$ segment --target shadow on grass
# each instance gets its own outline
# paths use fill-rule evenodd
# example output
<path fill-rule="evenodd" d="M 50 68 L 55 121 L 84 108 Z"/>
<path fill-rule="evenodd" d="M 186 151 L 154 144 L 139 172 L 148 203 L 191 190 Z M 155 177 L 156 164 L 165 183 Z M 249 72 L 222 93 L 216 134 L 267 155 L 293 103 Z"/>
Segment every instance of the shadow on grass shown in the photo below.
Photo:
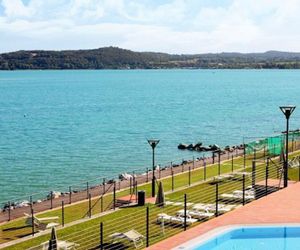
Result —
<path fill-rule="evenodd" d="M 29 226 L 25 225 L 24 226 L 16 227 L 6 228 L 2 230 L 3 232 L 8 231 L 13 231 L 22 229 L 27 228 L 29 228 Z"/>

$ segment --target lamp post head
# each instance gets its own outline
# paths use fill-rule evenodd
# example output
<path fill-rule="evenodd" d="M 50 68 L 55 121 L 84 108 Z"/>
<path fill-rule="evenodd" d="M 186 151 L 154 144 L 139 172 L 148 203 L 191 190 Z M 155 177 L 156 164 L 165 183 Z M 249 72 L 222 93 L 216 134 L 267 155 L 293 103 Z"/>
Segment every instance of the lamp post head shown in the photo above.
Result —
<path fill-rule="evenodd" d="M 286 106 L 280 106 L 280 110 L 282 111 L 286 118 L 287 119 L 289 119 L 290 115 L 292 114 L 296 107 L 297 106 L 288 105 Z"/>
<path fill-rule="evenodd" d="M 160 140 L 153 139 L 149 139 L 147 140 L 149 144 L 152 148 L 153 149 L 156 147 Z"/>

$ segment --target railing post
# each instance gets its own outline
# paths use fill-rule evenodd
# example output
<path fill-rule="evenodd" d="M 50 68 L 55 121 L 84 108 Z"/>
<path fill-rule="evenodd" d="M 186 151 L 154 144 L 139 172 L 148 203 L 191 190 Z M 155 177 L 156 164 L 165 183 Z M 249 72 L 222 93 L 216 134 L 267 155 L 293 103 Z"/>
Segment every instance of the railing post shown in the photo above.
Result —
<path fill-rule="evenodd" d="M 243 192 L 243 198 L 242 196 L 243 200 L 242 198 L 243 207 L 245 204 L 245 174 L 243 174 L 243 188 L 242 186 L 243 190 L 242 188 Z"/>
<path fill-rule="evenodd" d="M 219 177 L 221 173 L 221 169 L 220 158 L 220 149 L 218 152 L 218 173 Z"/>
<path fill-rule="evenodd" d="M 191 167 L 189 166 L 188 180 L 189 187 L 191 184 Z"/>
<path fill-rule="evenodd" d="M 87 199 L 89 199 L 89 182 L 86 183 L 87 195 Z"/>
<path fill-rule="evenodd" d="M 103 193 L 102 194 L 104 195 L 106 193 L 105 186 L 106 181 L 104 177 L 103 180 L 102 186 L 103 188 Z"/>
<path fill-rule="evenodd" d="M 218 200 L 219 196 L 219 193 L 218 195 L 219 191 L 219 184 L 220 183 L 216 182 L 216 186 L 215 195 L 216 193 L 215 202 L 215 206 L 216 204 L 215 211 L 215 215 L 217 218 L 219 214 L 218 211 L 218 204 L 219 198 Z"/>
<path fill-rule="evenodd" d="M 132 177 L 130 177 L 130 186 L 129 191 L 130 189 L 130 196 L 132 193 Z"/>
<path fill-rule="evenodd" d="M 147 207 L 146 210 L 146 247 L 149 247 L 149 207 Z"/>
<path fill-rule="evenodd" d="M 227 152 L 227 160 L 231 159 L 230 158 L 229 149 Z"/>
<path fill-rule="evenodd" d="M 51 198 L 50 199 L 50 208 L 53 209 L 53 191 L 51 191 L 50 194 Z"/>
<path fill-rule="evenodd" d="M 268 195 L 268 184 L 269 170 L 269 156 L 267 159 L 266 169 L 265 178 L 265 195 Z"/>
<path fill-rule="evenodd" d="M 265 161 L 266 153 L 266 146 L 264 146 L 264 150 L 263 155 L 264 155 L 264 159 Z"/>
<path fill-rule="evenodd" d="M 149 175 L 148 166 L 146 169 L 146 183 L 150 182 L 149 181 Z"/>
<path fill-rule="evenodd" d="M 9 200 L 8 205 L 8 221 L 12 220 L 11 219 L 11 203 Z"/>
<path fill-rule="evenodd" d="M 233 158 L 234 158 L 232 154 L 231 156 L 231 168 L 232 172 L 234 171 L 234 167 L 233 160 L 234 162 Z"/>
<path fill-rule="evenodd" d="M 206 181 L 206 176 L 207 178 L 206 173 L 206 162 L 205 159 L 203 165 L 204 163 L 204 181 Z"/>
<path fill-rule="evenodd" d="M 174 177 L 173 166 L 171 166 L 171 170 L 172 182 L 172 193 L 174 190 Z M 300 162 L 299 165 L 300 167 Z"/>
<path fill-rule="evenodd" d="M 92 215 L 91 206 L 91 195 L 90 193 L 88 198 L 89 200 L 89 210 L 88 215 L 90 219 Z"/>
<path fill-rule="evenodd" d="M 65 222 L 64 209 L 64 201 L 62 201 L 62 226 L 64 227 Z"/>
<path fill-rule="evenodd" d="M 138 201 L 138 184 L 136 179 L 135 186 L 135 192 L 136 204 Z"/>
<path fill-rule="evenodd" d="M 103 212 L 103 194 L 100 199 L 101 213 Z"/>
<path fill-rule="evenodd" d="M 215 152 L 212 152 L 212 164 L 216 163 L 215 162 Z"/>
<path fill-rule="evenodd" d="M 159 179 L 161 179 L 161 169 L 160 165 L 158 170 L 159 174 Z"/>
<path fill-rule="evenodd" d="M 245 169 L 246 165 L 246 144 L 243 144 L 243 166 Z"/>
<path fill-rule="evenodd" d="M 256 160 L 256 149 L 254 147 L 254 153 L 253 151 L 254 154 L 253 159 Z"/>
<path fill-rule="evenodd" d="M 181 163 L 182 167 L 182 172 L 184 172 L 184 159 L 182 159 L 182 165 Z"/>
<path fill-rule="evenodd" d="M 103 250 L 104 249 L 103 238 L 103 222 L 101 222 L 100 225 L 100 249 Z"/>
<path fill-rule="evenodd" d="M 69 204 L 73 203 L 72 202 L 72 189 L 70 185 L 69 187 Z"/>
<path fill-rule="evenodd" d="M 300 181 L 300 157 L 298 157 L 298 165 L 299 163 L 298 172 L 298 181 Z"/>
<path fill-rule="evenodd" d="M 193 155 L 193 171 L 195 168 L 195 159 Z"/>
<path fill-rule="evenodd" d="M 252 161 L 252 188 L 254 188 L 256 184 L 256 179 L 255 181 L 256 177 L 256 162 L 254 161 Z"/>
<path fill-rule="evenodd" d="M 115 183 L 114 181 L 113 194 L 113 208 L 115 211 L 116 205 L 116 192 Z"/>
<path fill-rule="evenodd" d="M 31 206 L 31 222 L 32 226 L 31 224 L 32 230 L 32 236 L 34 236 L 35 232 L 34 217 L 34 211 L 32 206 L 32 202 L 30 206 Z"/>
<path fill-rule="evenodd" d="M 187 220 L 186 222 L 187 218 L 187 196 L 188 195 L 184 194 L 184 231 L 186 231 L 187 227 Z"/>

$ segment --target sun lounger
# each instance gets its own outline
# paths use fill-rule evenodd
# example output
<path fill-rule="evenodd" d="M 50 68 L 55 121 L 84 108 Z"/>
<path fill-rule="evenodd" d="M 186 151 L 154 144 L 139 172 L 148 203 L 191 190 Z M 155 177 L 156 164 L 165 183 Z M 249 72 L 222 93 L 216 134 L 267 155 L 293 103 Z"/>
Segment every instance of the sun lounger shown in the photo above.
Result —
<path fill-rule="evenodd" d="M 43 231 L 44 230 L 49 229 L 53 227 L 55 227 L 59 225 L 59 223 L 55 222 L 49 222 L 52 221 L 56 221 L 60 218 L 56 216 L 54 217 L 36 218 L 38 217 L 34 216 L 33 217 L 34 226 L 38 229 Z M 26 216 L 25 224 L 29 226 L 32 226 L 32 216 L 26 213 L 23 214 Z"/>
<path fill-rule="evenodd" d="M 174 224 L 178 224 L 183 225 L 185 221 L 183 216 L 179 215 L 175 216 L 171 216 L 163 213 L 162 214 L 158 214 L 157 221 L 157 223 L 161 223 L 163 221 L 167 223 Z M 189 225 L 193 224 L 193 223 L 197 222 L 197 219 L 193 219 L 189 214 L 188 217 L 186 219 L 186 224 Z"/>
<path fill-rule="evenodd" d="M 211 204 L 200 203 L 193 205 L 193 210 L 200 211 L 204 211 L 213 212 L 213 214 L 216 210 L 216 206 L 215 204 Z M 218 212 L 223 213 L 228 212 L 232 210 L 237 207 L 237 205 L 227 204 L 223 204 L 219 203 L 218 206 Z"/>
<path fill-rule="evenodd" d="M 226 194 L 221 194 L 221 198 L 223 199 L 230 200 L 241 200 L 243 199 L 243 195 L 242 193 L 240 194 L 228 194 L 224 193 Z M 244 197 L 246 201 L 249 200 L 253 200 L 255 199 L 255 195 L 248 194 L 247 196 L 245 193 L 245 197 Z"/>
<path fill-rule="evenodd" d="M 208 211 L 202 211 L 192 210 L 188 210 L 186 211 L 187 215 L 187 216 L 197 219 L 205 219 L 213 217 L 215 214 Z M 181 210 L 177 212 L 177 215 L 179 215 L 184 218 L 184 210 Z"/>
<path fill-rule="evenodd" d="M 116 233 L 112 234 L 109 236 L 112 240 L 113 242 L 117 242 L 118 240 L 122 240 L 124 239 L 129 241 L 133 243 L 136 249 L 142 246 L 143 244 L 143 240 L 145 237 L 141 234 L 135 230 L 131 229 L 133 230 L 128 231 L 124 233 Z"/>

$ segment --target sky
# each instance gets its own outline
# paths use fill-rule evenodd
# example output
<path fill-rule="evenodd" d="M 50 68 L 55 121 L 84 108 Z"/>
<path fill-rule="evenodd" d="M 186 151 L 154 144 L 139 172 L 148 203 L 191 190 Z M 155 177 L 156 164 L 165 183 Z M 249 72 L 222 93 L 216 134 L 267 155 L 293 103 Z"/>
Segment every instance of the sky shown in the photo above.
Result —
<path fill-rule="evenodd" d="M 300 52 L 300 0 L 165 0 L 63 0 L 0 0 L 0 52 L 41 49 L 46 50 L 89 49 L 110 46 L 115 46 L 136 51 L 152 51 L 179 54 L 186 54 L 216 52 L 262 52 L 270 50 L 291 51 Z"/>

